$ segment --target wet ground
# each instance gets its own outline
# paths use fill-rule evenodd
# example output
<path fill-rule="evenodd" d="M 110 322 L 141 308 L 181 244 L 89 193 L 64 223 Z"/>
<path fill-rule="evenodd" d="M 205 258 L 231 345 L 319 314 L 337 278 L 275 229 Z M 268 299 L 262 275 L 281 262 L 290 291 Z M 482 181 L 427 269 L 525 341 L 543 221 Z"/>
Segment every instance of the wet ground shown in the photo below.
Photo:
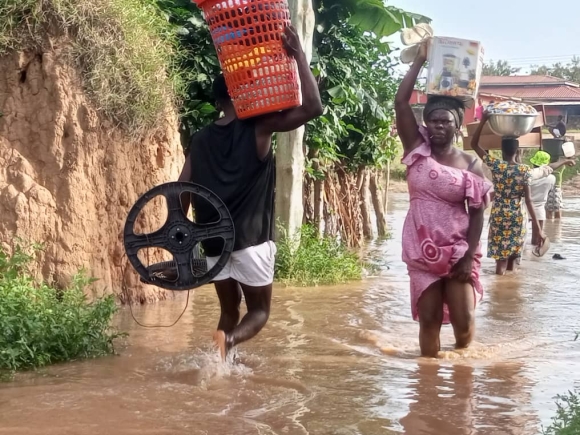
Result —
<path fill-rule="evenodd" d="M 540 260 L 527 253 L 519 274 L 503 277 L 494 277 L 494 262 L 484 259 L 482 274 L 486 295 L 477 312 L 477 333 L 475 346 L 462 354 L 452 350 L 453 339 L 450 327 L 444 327 L 442 359 L 435 361 L 418 359 L 418 325 L 411 320 L 406 271 L 400 259 L 400 232 L 407 205 L 405 194 L 394 194 L 389 219 L 394 239 L 372 249 L 391 266 L 378 277 L 348 285 L 316 289 L 276 288 L 270 323 L 260 336 L 240 349 L 241 364 L 219 364 L 209 342 L 218 317 L 217 300 L 210 287 L 192 292 L 187 311 L 179 323 L 171 328 L 145 329 L 136 325 L 126 307 L 117 318 L 119 328 L 131 334 L 118 346 L 119 356 L 50 367 L 38 373 L 19 375 L 14 382 L 0 384 L 0 434 L 92 435 L 105 434 L 236 434 L 407 434 L 412 435 L 537 434 L 555 412 L 554 396 L 580 385 L 580 341 L 574 342 L 575 332 L 580 330 L 580 303 L 578 299 L 580 272 L 580 198 L 567 198 L 567 210 L 562 222 L 548 222 L 546 231 L 553 241 L 550 254 Z M 182 293 L 172 301 L 135 309 L 135 317 L 147 324 L 173 324 L 187 301 Z M 550 259 L 556 251 L 568 259 L 560 262 Z"/>

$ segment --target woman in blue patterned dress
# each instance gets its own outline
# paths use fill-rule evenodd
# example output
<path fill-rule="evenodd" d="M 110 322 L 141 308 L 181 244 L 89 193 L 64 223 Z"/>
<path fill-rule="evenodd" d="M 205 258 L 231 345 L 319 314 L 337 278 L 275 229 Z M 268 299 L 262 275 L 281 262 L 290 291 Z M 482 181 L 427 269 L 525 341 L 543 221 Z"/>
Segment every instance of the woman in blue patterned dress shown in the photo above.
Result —
<path fill-rule="evenodd" d="M 522 210 L 522 202 L 524 198 L 534 230 L 540 237 L 540 246 L 546 237 L 541 228 L 533 208 L 530 186 L 532 176 L 530 167 L 517 162 L 517 157 L 519 145 L 517 139 L 502 139 L 502 160 L 493 157 L 478 144 L 482 130 L 489 117 L 488 113 L 484 113 L 483 118 L 474 134 L 471 144 L 473 149 L 491 170 L 494 187 L 494 198 L 490 217 L 488 243 L 488 257 L 496 260 L 496 274 L 504 275 L 507 270 L 513 270 L 521 255 L 522 248 L 526 235 L 526 224 Z"/>

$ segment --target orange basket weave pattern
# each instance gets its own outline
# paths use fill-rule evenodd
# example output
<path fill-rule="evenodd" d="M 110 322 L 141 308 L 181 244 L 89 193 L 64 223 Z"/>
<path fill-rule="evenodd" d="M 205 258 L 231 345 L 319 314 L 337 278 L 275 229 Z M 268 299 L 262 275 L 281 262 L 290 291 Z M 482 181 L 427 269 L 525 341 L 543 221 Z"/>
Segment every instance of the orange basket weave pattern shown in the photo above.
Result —
<path fill-rule="evenodd" d="M 200 5 L 210 29 L 221 66 L 238 118 L 243 119 L 296 107 L 302 103 L 296 61 L 288 56 L 283 46 L 281 37 L 286 26 L 290 25 L 290 14 L 286 0 L 204 0 Z"/>

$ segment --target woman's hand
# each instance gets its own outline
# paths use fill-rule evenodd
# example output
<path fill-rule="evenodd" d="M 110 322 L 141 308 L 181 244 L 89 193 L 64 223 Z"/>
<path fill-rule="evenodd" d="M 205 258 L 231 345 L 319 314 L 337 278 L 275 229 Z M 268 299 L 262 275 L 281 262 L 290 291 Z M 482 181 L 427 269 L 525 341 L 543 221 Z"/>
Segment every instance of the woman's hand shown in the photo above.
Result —
<path fill-rule="evenodd" d="M 430 39 L 427 39 L 421 42 L 421 43 L 415 59 L 415 62 L 419 62 L 420 64 L 424 64 L 427 60 L 428 56 L 428 52 L 430 43 Z"/>
<path fill-rule="evenodd" d="M 457 280 L 461 282 L 467 283 L 472 281 L 473 255 L 466 251 L 466 254 L 453 266 L 450 274 L 450 278 Z"/>
<path fill-rule="evenodd" d="M 539 240 L 538 247 L 542 247 L 547 237 L 547 236 L 544 232 L 540 230 L 539 235 Z"/>
<path fill-rule="evenodd" d="M 483 111 L 481 122 L 483 124 L 487 123 L 490 117 L 490 115 L 488 111 Z"/>
<path fill-rule="evenodd" d="M 564 165 L 570 167 L 575 166 L 576 162 L 575 159 L 571 158 L 567 158 L 564 164 Z"/>

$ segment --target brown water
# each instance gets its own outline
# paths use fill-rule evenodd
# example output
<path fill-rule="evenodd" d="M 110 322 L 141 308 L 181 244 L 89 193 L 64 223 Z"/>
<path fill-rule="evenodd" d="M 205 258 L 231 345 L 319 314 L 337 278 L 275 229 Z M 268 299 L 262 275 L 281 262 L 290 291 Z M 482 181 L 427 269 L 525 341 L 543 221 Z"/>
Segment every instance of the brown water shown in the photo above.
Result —
<path fill-rule="evenodd" d="M 449 327 L 444 327 L 443 344 L 446 350 L 438 362 L 418 359 L 417 324 L 410 319 L 407 275 L 400 259 L 400 231 L 406 208 L 405 195 L 395 195 L 389 219 L 395 239 L 374 248 L 391 266 L 381 276 L 345 286 L 312 289 L 276 288 L 271 319 L 261 336 L 240 348 L 240 365 L 221 365 L 208 344 L 218 317 L 217 300 L 210 287 L 193 292 L 185 317 L 174 328 L 146 329 L 137 326 L 125 308 L 117 319 L 120 328 L 131 334 L 119 347 L 119 356 L 52 367 L 35 374 L 19 375 L 15 382 L 0 384 L 0 434 L 53 434 L 57 435 L 140 434 L 381 434 L 402 433 L 415 435 L 538 434 L 540 425 L 548 423 L 555 410 L 554 396 L 580 385 L 580 341 L 574 342 L 575 331 L 580 330 L 578 291 L 580 248 L 580 199 L 568 198 L 564 222 L 548 224 L 547 232 L 553 241 L 551 253 L 561 252 L 568 260 L 557 262 L 548 257 L 537 260 L 527 253 L 522 271 L 514 276 L 494 277 L 494 263 L 485 259 L 482 272 L 486 295 L 477 312 L 477 337 L 473 348 L 463 354 L 452 351 L 453 338 Z M 185 306 L 184 294 L 174 300 L 137 309 L 135 315 L 141 322 L 171 324 Z"/>

